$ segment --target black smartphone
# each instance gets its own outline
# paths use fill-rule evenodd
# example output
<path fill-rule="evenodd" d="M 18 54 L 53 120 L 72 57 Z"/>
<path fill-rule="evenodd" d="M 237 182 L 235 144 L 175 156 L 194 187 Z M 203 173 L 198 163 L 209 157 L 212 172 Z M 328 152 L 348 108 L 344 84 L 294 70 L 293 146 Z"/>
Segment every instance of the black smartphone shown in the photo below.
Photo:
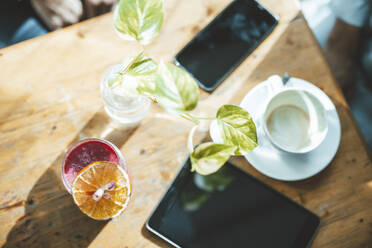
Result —
<path fill-rule="evenodd" d="M 190 172 L 190 160 L 187 161 L 146 223 L 147 229 L 176 247 L 192 248 L 205 247 L 223 248 L 230 247 L 291 248 L 309 247 L 320 223 L 319 217 L 295 202 L 241 170 L 232 164 L 227 163 L 215 174 L 204 176 Z"/>
<path fill-rule="evenodd" d="M 183 68 L 191 74 L 196 80 L 201 88 L 209 92 L 213 91 L 253 50 L 257 47 L 274 28 L 278 22 L 278 18 L 271 13 L 255 0 L 235 0 L 230 4 L 208 25 L 195 36 L 175 57 L 175 64 Z"/>

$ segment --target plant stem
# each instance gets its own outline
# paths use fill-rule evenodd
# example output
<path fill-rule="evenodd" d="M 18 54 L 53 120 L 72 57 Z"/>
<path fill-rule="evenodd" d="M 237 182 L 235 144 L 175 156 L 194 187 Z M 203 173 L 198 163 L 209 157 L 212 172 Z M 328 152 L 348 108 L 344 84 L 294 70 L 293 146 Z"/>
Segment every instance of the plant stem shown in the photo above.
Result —
<path fill-rule="evenodd" d="M 188 113 L 184 113 L 180 115 L 182 116 L 180 117 L 182 117 L 188 120 L 193 122 L 194 124 L 198 125 L 200 122 L 198 119 Z"/>
<path fill-rule="evenodd" d="M 207 117 L 193 116 L 193 118 L 200 120 L 213 120 L 217 118 L 215 117 Z"/>
<path fill-rule="evenodd" d="M 198 126 L 199 125 L 197 125 L 193 127 L 190 132 L 188 137 L 188 141 L 187 146 L 190 154 L 192 153 L 194 148 L 193 141 L 193 137 L 196 130 Z"/>
<path fill-rule="evenodd" d="M 200 120 L 213 120 L 217 118 L 213 117 L 205 117 L 195 116 L 189 113 L 184 113 L 180 116 L 182 117 L 193 122 L 198 125 L 200 122 Z"/>

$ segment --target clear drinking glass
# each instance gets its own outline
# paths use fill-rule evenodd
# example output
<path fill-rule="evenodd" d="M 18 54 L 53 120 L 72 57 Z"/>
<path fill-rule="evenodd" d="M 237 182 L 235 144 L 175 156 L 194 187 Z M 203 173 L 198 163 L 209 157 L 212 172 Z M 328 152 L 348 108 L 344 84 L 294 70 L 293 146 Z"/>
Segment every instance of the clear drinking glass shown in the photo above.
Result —
<path fill-rule="evenodd" d="M 122 154 L 119 149 L 115 145 L 110 142 L 106 140 L 94 138 L 88 138 L 80 141 L 71 146 L 66 153 L 64 157 L 62 162 L 61 173 L 63 183 L 69 193 L 71 193 L 71 186 L 74 179 L 80 170 L 81 170 L 91 163 L 99 161 L 108 161 L 113 162 L 119 165 L 128 173 L 128 171 L 125 160 Z"/>
<path fill-rule="evenodd" d="M 114 120 L 122 124 L 126 124 L 135 123 L 140 121 L 144 118 L 148 111 L 151 103 L 151 101 L 147 98 L 134 93 L 135 89 L 128 87 L 129 88 L 122 87 L 114 89 L 109 86 L 109 81 L 117 76 L 122 67 L 121 63 L 116 65 L 111 66 L 105 73 L 102 79 L 100 87 L 101 89 L 101 95 L 104 102 L 104 106 L 105 110 L 110 117 Z M 131 79 L 132 78 L 128 77 L 123 80 L 124 84 Z"/>

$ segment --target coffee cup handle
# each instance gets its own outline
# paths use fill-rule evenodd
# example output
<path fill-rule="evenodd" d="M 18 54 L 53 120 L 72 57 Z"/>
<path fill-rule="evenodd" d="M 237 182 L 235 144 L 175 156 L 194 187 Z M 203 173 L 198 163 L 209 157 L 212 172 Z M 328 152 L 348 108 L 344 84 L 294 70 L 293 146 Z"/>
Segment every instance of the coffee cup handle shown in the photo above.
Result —
<path fill-rule="evenodd" d="M 268 85 L 268 90 L 269 96 L 271 96 L 279 92 L 285 88 L 286 87 L 283 82 L 282 77 L 281 77 L 278 75 L 272 75 L 274 76 L 270 76 L 267 80 L 271 83 L 269 84 Z"/>

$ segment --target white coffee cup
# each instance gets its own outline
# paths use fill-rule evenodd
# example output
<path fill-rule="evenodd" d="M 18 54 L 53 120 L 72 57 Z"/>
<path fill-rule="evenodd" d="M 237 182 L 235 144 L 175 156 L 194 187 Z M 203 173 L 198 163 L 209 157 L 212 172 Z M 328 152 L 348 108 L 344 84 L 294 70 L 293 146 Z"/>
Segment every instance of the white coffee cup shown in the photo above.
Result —
<path fill-rule="evenodd" d="M 281 85 L 280 87 L 273 92 L 266 105 L 262 119 L 264 130 L 271 143 L 278 148 L 287 152 L 296 153 L 305 153 L 314 149 L 320 145 L 326 136 L 328 129 L 328 122 L 326 116 L 326 112 L 321 102 L 312 94 L 305 90 Z M 280 77 L 276 76 L 268 79 L 271 80 L 280 80 Z"/>

